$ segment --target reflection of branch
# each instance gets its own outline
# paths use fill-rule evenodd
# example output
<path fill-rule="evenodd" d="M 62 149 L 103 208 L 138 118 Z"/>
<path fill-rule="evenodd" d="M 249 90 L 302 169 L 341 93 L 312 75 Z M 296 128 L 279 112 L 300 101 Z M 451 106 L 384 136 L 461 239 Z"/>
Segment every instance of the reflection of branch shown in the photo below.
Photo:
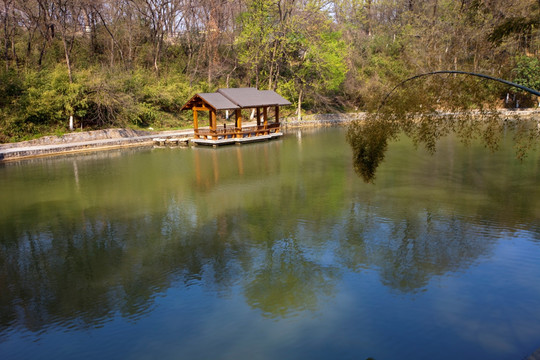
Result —
<path fill-rule="evenodd" d="M 474 76 L 500 82 L 510 86 L 515 87 L 530 93 L 537 96 L 540 96 L 540 92 L 536 90 L 505 80 L 487 75 L 469 72 L 462 71 L 458 71 L 440 70 L 442 71 L 437 71 L 420 74 L 414 76 L 409 78 L 402 81 L 398 84 L 389 92 L 386 95 L 379 106 L 377 112 L 379 111 L 386 101 L 395 90 L 402 85 L 412 80 L 422 77 L 430 75 L 441 74 L 458 74 Z"/>
<path fill-rule="evenodd" d="M 381 122 L 375 120 L 361 123 L 357 121 L 350 124 L 348 130 L 346 139 L 353 151 L 353 163 L 355 172 L 367 183 L 372 183 L 375 176 L 375 172 L 379 165 L 384 159 L 388 144 L 388 140 L 394 137 L 396 133 L 396 129 L 390 122 Z"/>

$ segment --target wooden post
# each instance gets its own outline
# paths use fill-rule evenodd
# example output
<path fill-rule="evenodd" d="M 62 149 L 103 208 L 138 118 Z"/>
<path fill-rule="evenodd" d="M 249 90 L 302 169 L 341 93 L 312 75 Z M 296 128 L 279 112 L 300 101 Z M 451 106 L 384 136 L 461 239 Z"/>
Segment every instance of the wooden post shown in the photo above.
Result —
<path fill-rule="evenodd" d="M 268 121 L 267 107 L 263 107 L 263 123 L 265 131 L 267 129 Z M 266 132 L 263 133 L 266 135 Z"/>
<path fill-rule="evenodd" d="M 279 106 L 276 106 L 275 109 L 275 121 L 278 125 L 280 122 L 280 117 L 279 110 Z"/>
<path fill-rule="evenodd" d="M 217 134 L 215 134 L 217 128 L 216 111 L 212 109 L 210 111 L 210 129 L 215 132 L 214 133 L 212 136 L 212 140 L 217 140 Z"/>
<path fill-rule="evenodd" d="M 260 109 L 258 106 L 256 109 L 257 126 L 257 128 L 260 127 L 260 116 L 261 114 Z"/>
<path fill-rule="evenodd" d="M 216 112 L 215 110 L 210 110 L 210 128 L 215 131 L 217 129 Z"/>
<path fill-rule="evenodd" d="M 198 131 L 198 114 L 197 110 L 193 110 L 193 114 L 194 130 L 194 136 L 197 140 L 199 138 Z"/>
<path fill-rule="evenodd" d="M 237 109 L 235 110 L 236 120 L 236 130 L 240 132 L 242 131 L 242 118 L 241 109 Z M 238 138 L 242 137 L 242 135 L 241 133 L 237 133 L 236 137 Z"/>

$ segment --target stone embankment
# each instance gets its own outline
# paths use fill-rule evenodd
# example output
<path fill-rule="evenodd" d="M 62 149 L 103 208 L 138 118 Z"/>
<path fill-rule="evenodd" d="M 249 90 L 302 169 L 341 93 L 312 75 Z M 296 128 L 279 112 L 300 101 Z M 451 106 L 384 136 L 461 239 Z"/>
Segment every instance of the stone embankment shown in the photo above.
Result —
<path fill-rule="evenodd" d="M 155 132 L 129 129 L 107 129 L 94 131 L 69 133 L 62 136 L 48 136 L 33 140 L 18 143 L 0 144 L 0 162 L 29 158 L 82 152 L 106 150 L 137 146 L 148 146 L 153 144 L 156 137 L 163 139 L 183 139 L 193 137 L 193 129 Z M 313 127 L 342 125 L 354 120 L 365 118 L 365 113 L 343 113 L 341 114 L 316 114 L 303 116 L 300 121 L 295 117 L 286 118 L 282 120 L 282 126 L 284 130 L 302 127 Z M 533 109 L 519 111 L 503 110 L 502 115 L 510 119 L 515 116 L 523 119 L 540 117 L 540 110 Z M 246 123 L 245 125 L 254 125 L 254 123 Z"/>
<path fill-rule="evenodd" d="M 366 114 L 362 112 L 358 113 L 352 113 L 330 114 L 317 114 L 307 115 L 303 116 L 299 122 L 297 117 L 291 117 L 284 119 L 282 127 L 286 129 L 288 128 L 307 127 L 313 126 L 314 127 L 327 126 L 331 126 L 345 124 L 351 121 L 355 120 L 359 120 L 364 118 Z"/>
<path fill-rule="evenodd" d="M 0 144 L 0 162 L 18 160 L 28 158 L 93 151 L 107 150 L 127 147 L 152 145 L 155 138 L 165 139 L 181 139 L 193 137 L 193 129 L 170 131 L 163 131 L 159 132 L 127 129 L 107 129 L 85 132 L 76 132 L 58 136 L 48 136 L 33 140 L 16 143 Z M 284 129 L 311 126 L 326 126 L 339 125 L 360 118 L 363 114 L 320 114 L 306 116 L 299 122 L 296 117 L 283 119 L 282 125 Z"/>
<path fill-rule="evenodd" d="M 185 138 L 193 136 L 193 130 L 166 131 L 162 132 L 140 131 L 129 129 L 107 129 L 87 132 L 77 132 L 68 134 L 61 136 L 49 136 L 24 142 L 5 144 L 0 144 L 0 162 L 5 161 L 17 160 L 29 158 L 65 154 L 80 152 L 107 150 L 127 147 L 153 145 L 153 139 L 157 136 L 168 138 Z"/>

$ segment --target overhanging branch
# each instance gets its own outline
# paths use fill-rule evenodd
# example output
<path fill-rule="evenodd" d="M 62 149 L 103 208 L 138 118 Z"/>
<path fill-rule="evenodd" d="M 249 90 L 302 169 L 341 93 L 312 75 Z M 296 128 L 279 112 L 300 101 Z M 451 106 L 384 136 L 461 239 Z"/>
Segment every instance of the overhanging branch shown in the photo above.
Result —
<path fill-rule="evenodd" d="M 389 92 L 385 96 L 378 108 L 378 111 L 384 105 L 386 101 L 389 97 L 397 88 L 410 81 L 418 78 L 431 75 L 442 74 L 458 74 L 465 75 L 474 76 L 503 83 L 510 86 L 515 87 L 532 94 L 540 97 L 540 92 L 536 90 L 505 80 L 487 75 L 476 73 L 462 71 L 440 70 L 442 71 L 437 71 L 420 74 L 414 76 L 409 78 L 402 81 L 398 84 Z"/>

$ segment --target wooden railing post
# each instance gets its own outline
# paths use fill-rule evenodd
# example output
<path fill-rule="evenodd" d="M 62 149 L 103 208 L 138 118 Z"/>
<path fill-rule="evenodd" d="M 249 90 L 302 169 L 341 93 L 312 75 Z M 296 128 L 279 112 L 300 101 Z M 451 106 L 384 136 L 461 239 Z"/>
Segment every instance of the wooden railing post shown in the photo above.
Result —
<path fill-rule="evenodd" d="M 267 109 L 268 109 L 267 107 L 263 107 L 263 121 L 264 129 L 266 130 L 268 125 L 268 118 Z M 266 136 L 266 132 L 264 133 Z"/>
<path fill-rule="evenodd" d="M 197 110 L 194 109 L 193 112 L 194 131 L 194 136 L 197 140 L 199 138 L 198 131 L 198 114 Z"/>
<path fill-rule="evenodd" d="M 210 128 L 213 132 L 212 140 L 217 140 L 217 136 L 216 132 L 217 128 L 216 111 L 212 109 L 211 111 L 210 109 Z"/>

